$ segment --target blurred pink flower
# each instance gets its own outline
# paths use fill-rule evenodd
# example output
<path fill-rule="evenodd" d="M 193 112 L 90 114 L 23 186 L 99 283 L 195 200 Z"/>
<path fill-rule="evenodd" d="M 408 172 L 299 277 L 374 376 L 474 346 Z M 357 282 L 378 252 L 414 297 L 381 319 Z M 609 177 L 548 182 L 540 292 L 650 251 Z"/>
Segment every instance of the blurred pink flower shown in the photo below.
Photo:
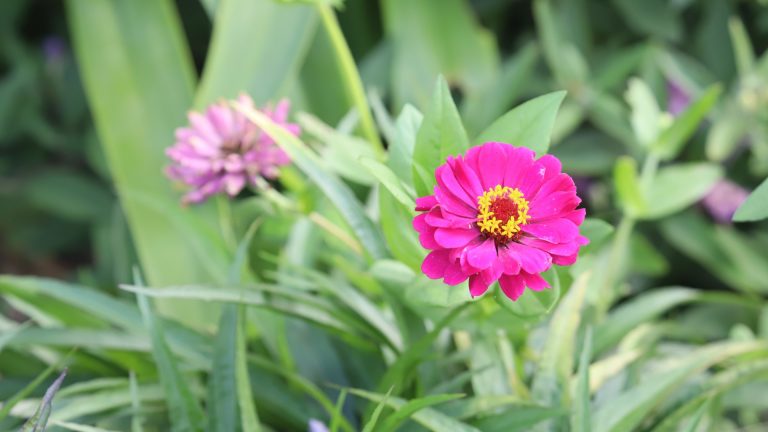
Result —
<path fill-rule="evenodd" d="M 181 181 L 192 188 L 183 198 L 183 203 L 200 203 L 212 195 L 225 192 L 230 196 L 236 196 L 247 184 L 255 184 L 259 177 L 274 178 L 278 175 L 278 167 L 289 164 L 290 160 L 287 154 L 275 144 L 274 140 L 241 113 L 230 106 L 228 101 L 222 101 L 208 107 L 205 113 L 193 112 L 188 113 L 190 125 L 176 130 L 176 143 L 165 151 L 172 162 L 165 172 L 171 179 Z M 286 100 L 281 100 L 274 109 L 268 107 L 263 109 L 263 113 L 295 135 L 301 133 L 298 125 L 286 122 L 290 103 Z M 237 102 L 254 109 L 254 102 L 248 95 L 241 94 Z"/>
<path fill-rule="evenodd" d="M 680 115 L 691 103 L 691 97 L 689 92 L 678 82 L 674 80 L 667 80 L 667 88 L 668 98 L 667 111 L 674 116 Z"/>
<path fill-rule="evenodd" d="M 701 204 L 716 222 L 724 224 L 730 223 L 735 212 L 747 198 L 749 194 L 747 190 L 735 183 L 728 180 L 720 180 L 714 184 L 710 190 L 701 201 Z"/>
<path fill-rule="evenodd" d="M 465 156 L 451 157 L 434 171 L 437 182 L 434 194 L 416 199 L 416 210 L 423 212 L 414 218 L 413 223 L 423 247 L 432 251 L 423 260 L 422 271 L 431 279 L 443 279 L 447 285 L 456 285 L 468 279 L 470 294 L 474 297 L 482 295 L 497 279 L 504 294 L 512 300 L 517 300 L 527 287 L 537 292 L 550 286 L 539 274 L 551 268 L 551 264 L 570 265 L 576 261 L 580 247 L 589 241 L 579 233 L 579 225 L 584 221 L 585 209 L 576 209 L 580 202 L 572 177 L 561 172 L 561 164 L 556 157 L 547 154 L 536 160 L 532 150 L 503 143 L 490 142 L 470 149 Z"/>

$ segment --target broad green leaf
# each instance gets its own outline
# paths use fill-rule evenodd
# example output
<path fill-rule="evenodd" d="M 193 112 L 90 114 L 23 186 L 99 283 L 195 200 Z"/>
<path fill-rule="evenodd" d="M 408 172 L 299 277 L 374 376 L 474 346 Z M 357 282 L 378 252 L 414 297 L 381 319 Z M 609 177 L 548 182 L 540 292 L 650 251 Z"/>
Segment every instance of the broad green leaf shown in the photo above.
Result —
<path fill-rule="evenodd" d="M 585 254 L 590 251 L 594 251 L 602 245 L 604 241 L 608 239 L 611 234 L 615 231 L 614 227 L 608 223 L 600 219 L 589 217 L 591 218 L 586 218 L 580 227 L 580 234 L 588 238 L 590 243 L 580 249 L 580 254 Z"/>
<path fill-rule="evenodd" d="M 304 5 L 287 5 L 271 0 L 219 0 L 213 24 L 213 32 L 205 65 L 195 100 L 195 106 L 199 109 L 222 98 L 233 98 L 241 92 L 248 92 L 258 104 L 264 103 L 284 92 L 288 81 L 297 75 L 317 23 L 317 15 L 312 7 Z"/>
<path fill-rule="evenodd" d="M 394 257 L 414 270 L 419 269 L 426 253 L 425 249 L 419 243 L 417 234 L 412 225 L 414 207 L 406 207 L 399 201 L 385 188 L 378 190 L 379 198 L 379 210 L 381 229 L 389 249 Z"/>
<path fill-rule="evenodd" d="M 294 162 L 326 195 L 342 215 L 372 259 L 380 258 L 386 255 L 383 243 L 378 230 L 373 225 L 351 190 L 339 179 L 324 169 L 317 155 L 310 150 L 297 138 L 272 121 L 265 114 L 237 105 L 239 109 L 251 120 L 274 139 L 280 147 L 290 155 Z"/>
<path fill-rule="evenodd" d="M 104 187 L 85 175 L 74 172 L 58 170 L 49 170 L 32 177 L 24 186 L 23 193 L 30 202 L 42 209 L 61 217 L 79 221 L 86 221 L 93 222 L 105 219 L 111 212 L 113 199 Z"/>
<path fill-rule="evenodd" d="M 442 0 L 438 2 L 402 0 L 383 0 L 381 5 L 386 35 L 392 43 L 393 52 L 391 66 L 393 105 L 398 108 L 409 102 L 421 107 L 426 106 L 435 78 L 443 74 L 451 84 L 458 87 L 468 96 L 486 88 L 490 82 L 494 82 L 498 72 L 499 55 L 495 41 L 491 34 L 480 27 L 469 4 L 460 0 Z"/>
<path fill-rule="evenodd" d="M 629 81 L 629 87 L 625 95 L 625 97 L 631 108 L 631 124 L 639 143 L 645 146 L 649 145 L 657 139 L 661 124 L 661 110 L 651 89 L 645 81 L 637 78 L 634 78 Z"/>
<path fill-rule="evenodd" d="M 474 144 L 495 141 L 508 143 L 513 145 L 526 147 L 535 151 L 538 156 L 545 154 L 549 148 L 551 131 L 554 125 L 558 109 L 566 94 L 563 90 L 547 94 L 528 101 L 506 113 L 492 124 L 474 140 Z"/>
<path fill-rule="evenodd" d="M 416 136 L 415 146 L 413 152 L 413 174 L 414 186 L 418 196 L 429 195 L 435 182 L 432 174 L 439 165 L 443 164 L 448 156 L 461 154 L 469 148 L 469 142 L 460 117 L 452 98 L 450 90 L 447 83 L 443 77 L 439 77 L 437 81 L 430 105 L 426 113 Z"/>
<path fill-rule="evenodd" d="M 735 356 L 747 353 L 765 349 L 764 344 L 755 342 L 726 342 L 713 344 L 700 348 L 688 355 L 677 359 L 676 364 L 662 371 L 646 375 L 640 383 L 625 392 L 603 404 L 593 415 L 592 432 L 621 432 L 632 430 L 655 408 L 665 401 L 673 392 L 681 387 L 688 379 L 713 365 Z"/>
<path fill-rule="evenodd" d="M 616 163 L 614 170 L 614 186 L 620 203 L 626 213 L 632 216 L 637 216 L 645 213 L 648 205 L 641 189 L 637 171 L 637 166 L 635 160 L 629 157 L 621 157 Z"/>
<path fill-rule="evenodd" d="M 372 174 L 392 195 L 395 198 L 406 208 L 415 208 L 415 202 L 412 196 L 406 190 L 397 175 L 384 164 L 374 159 L 363 157 L 358 162 Z"/>
<path fill-rule="evenodd" d="M 417 135 L 424 117 L 421 112 L 411 105 L 406 104 L 400 113 L 395 123 L 395 132 L 393 141 L 389 143 L 389 158 L 387 163 L 392 170 L 399 175 L 405 185 L 411 187 L 413 184 L 412 172 L 413 154 Z"/>
<path fill-rule="evenodd" d="M 173 355 L 166 342 L 162 326 L 151 306 L 148 298 L 141 294 L 137 294 L 137 299 L 144 321 L 152 340 L 153 355 L 158 369 L 158 373 L 167 401 L 172 432 L 180 432 L 203 431 L 205 423 L 205 415 L 191 391 L 187 381 L 181 372 L 178 359 Z"/>
<path fill-rule="evenodd" d="M 688 106 L 684 112 L 680 114 L 668 128 L 661 132 L 660 136 L 651 146 L 651 151 L 663 160 L 670 160 L 675 158 L 679 154 L 687 140 L 691 137 L 707 114 L 712 108 L 718 99 L 723 87 L 719 85 L 712 85 L 701 96 Z"/>
<path fill-rule="evenodd" d="M 536 25 L 537 34 L 541 43 L 545 59 L 557 82 L 562 87 L 568 87 L 576 83 L 583 82 L 587 76 L 586 65 L 577 48 L 568 41 L 561 32 L 557 20 L 556 13 L 550 0 L 536 0 L 533 4 L 534 17 Z"/>
<path fill-rule="evenodd" d="M 541 354 L 533 380 L 532 391 L 532 400 L 536 403 L 545 406 L 570 406 L 569 384 L 573 368 L 576 335 L 581 321 L 581 314 L 586 292 L 590 285 L 591 272 L 584 272 L 574 282 L 569 291 L 552 316 L 546 341 Z M 539 426 L 537 430 L 558 430 L 554 421 Z"/>
<path fill-rule="evenodd" d="M 761 220 L 768 217 L 768 177 L 755 189 L 738 209 L 732 219 L 737 222 L 745 222 Z"/>
<path fill-rule="evenodd" d="M 476 93 L 470 93 L 461 105 L 462 117 L 470 134 L 476 133 L 489 125 L 500 116 L 515 102 L 524 90 L 535 67 L 539 54 L 537 47 L 534 43 L 529 43 L 515 53 L 501 66 L 501 70 L 496 79 L 488 83 L 485 88 Z"/>
<path fill-rule="evenodd" d="M 150 283 L 160 285 L 208 280 L 219 275 L 208 274 L 207 262 L 226 261 L 220 237 L 206 240 L 206 255 L 195 255 L 184 229 L 204 225 L 216 232 L 215 215 L 211 206 L 201 206 L 193 212 L 179 206 L 180 194 L 172 190 L 171 183 L 162 172 L 168 162 L 163 150 L 173 143 L 173 130 L 185 123 L 184 114 L 191 106 L 194 83 L 194 69 L 173 2 L 166 0 L 146 2 L 121 2 L 74 0 L 65 3 L 74 46 L 96 128 L 127 218 L 140 261 Z M 174 304 L 165 311 L 201 326 L 211 314 L 204 313 L 200 305 Z M 174 208 L 172 217 L 147 206 L 130 191 L 138 191 L 167 208 Z"/>
<path fill-rule="evenodd" d="M 639 215 L 645 219 L 657 219 L 680 211 L 701 199 L 722 176 L 722 168 L 716 164 L 702 163 L 684 163 L 661 168 L 658 172 L 651 183 L 646 196 L 647 210 Z"/>
<path fill-rule="evenodd" d="M 479 432 L 479 430 L 467 424 L 454 419 L 431 408 L 423 407 L 436 403 L 444 402 L 451 399 L 455 399 L 458 395 L 439 395 L 426 397 L 424 400 L 408 401 L 404 399 L 383 394 L 370 392 L 358 389 L 349 389 L 350 393 L 387 406 L 395 410 L 395 416 L 400 410 L 404 410 L 410 415 L 410 419 L 431 431 L 440 432 Z"/>
<path fill-rule="evenodd" d="M 571 430 L 574 432 L 590 432 L 591 424 L 591 414 L 592 410 L 590 386 L 590 366 L 592 355 L 592 347 L 593 333 L 590 326 L 586 331 L 580 356 L 576 382 L 574 388 L 574 405 L 571 417 Z"/>
<path fill-rule="evenodd" d="M 642 324 L 650 321 L 676 306 L 697 300 L 701 294 L 697 291 L 689 288 L 671 287 L 662 288 L 637 296 L 613 310 L 604 322 L 596 327 L 594 337 L 594 352 L 596 356 L 604 352 L 615 345 L 628 333 Z"/>
<path fill-rule="evenodd" d="M 528 290 L 517 301 L 512 301 L 508 299 L 497 285 L 494 293 L 494 297 L 499 305 L 512 313 L 521 317 L 527 318 L 539 316 L 549 313 L 560 298 L 561 290 L 560 281 L 556 270 L 553 266 L 549 270 L 542 274 L 549 283 L 550 288 L 539 291 Z"/>
<path fill-rule="evenodd" d="M 753 122 L 751 118 L 745 114 L 739 104 L 734 100 L 728 100 L 723 108 L 712 120 L 712 125 L 707 135 L 706 144 L 706 154 L 708 158 L 713 161 L 722 161 L 730 157 L 734 152 L 747 134 L 753 128 Z"/>

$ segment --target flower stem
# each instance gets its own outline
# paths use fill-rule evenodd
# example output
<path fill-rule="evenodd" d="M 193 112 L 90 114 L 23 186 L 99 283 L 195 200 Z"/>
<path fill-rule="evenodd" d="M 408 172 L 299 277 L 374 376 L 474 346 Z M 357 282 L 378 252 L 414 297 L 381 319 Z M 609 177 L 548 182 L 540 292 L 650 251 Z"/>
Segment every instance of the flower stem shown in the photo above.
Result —
<path fill-rule="evenodd" d="M 336 60 L 340 67 L 343 81 L 347 95 L 360 115 L 360 127 L 365 138 L 370 142 L 378 156 L 383 156 L 384 148 L 376 128 L 364 91 L 362 82 L 348 45 L 344 37 L 335 14 L 331 6 L 322 2 L 318 2 L 317 6 L 323 25 L 328 33 L 334 50 Z"/>

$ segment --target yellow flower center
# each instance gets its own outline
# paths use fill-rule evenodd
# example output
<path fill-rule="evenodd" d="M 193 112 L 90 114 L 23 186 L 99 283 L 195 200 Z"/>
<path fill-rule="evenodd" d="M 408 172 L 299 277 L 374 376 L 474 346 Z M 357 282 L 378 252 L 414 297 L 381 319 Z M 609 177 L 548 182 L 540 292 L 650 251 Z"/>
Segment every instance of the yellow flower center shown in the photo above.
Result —
<path fill-rule="evenodd" d="M 522 226 L 526 224 L 529 218 L 528 214 L 529 204 L 519 189 L 498 185 L 484 192 L 482 196 L 478 196 L 478 206 L 477 225 L 481 232 L 487 236 L 495 239 L 497 243 L 504 244 L 518 236 Z"/>

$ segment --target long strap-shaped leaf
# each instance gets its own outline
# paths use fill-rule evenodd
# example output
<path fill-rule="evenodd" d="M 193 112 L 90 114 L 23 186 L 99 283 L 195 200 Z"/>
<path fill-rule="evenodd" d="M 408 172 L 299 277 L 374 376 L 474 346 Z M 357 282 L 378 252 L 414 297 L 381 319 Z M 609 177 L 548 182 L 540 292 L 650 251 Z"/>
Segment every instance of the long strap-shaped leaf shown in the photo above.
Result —
<path fill-rule="evenodd" d="M 173 129 L 185 123 L 184 114 L 191 104 L 194 79 L 192 65 L 178 18 L 171 2 L 167 0 L 144 0 L 121 2 L 102 0 L 72 0 L 67 2 L 69 22 L 80 69 L 100 140 L 104 148 L 117 191 L 121 198 L 144 271 L 151 285 L 164 285 L 214 279 L 223 280 L 223 275 L 211 274 L 219 269 L 226 269 L 226 261 L 220 236 L 215 229 L 213 209 L 209 207 L 197 208 L 193 211 L 180 207 L 178 194 L 173 192 L 169 181 L 164 177 L 163 167 L 167 162 L 163 150 L 173 143 Z M 198 233 L 193 239 L 188 233 Z M 185 314 L 201 316 L 206 314 Z"/>

